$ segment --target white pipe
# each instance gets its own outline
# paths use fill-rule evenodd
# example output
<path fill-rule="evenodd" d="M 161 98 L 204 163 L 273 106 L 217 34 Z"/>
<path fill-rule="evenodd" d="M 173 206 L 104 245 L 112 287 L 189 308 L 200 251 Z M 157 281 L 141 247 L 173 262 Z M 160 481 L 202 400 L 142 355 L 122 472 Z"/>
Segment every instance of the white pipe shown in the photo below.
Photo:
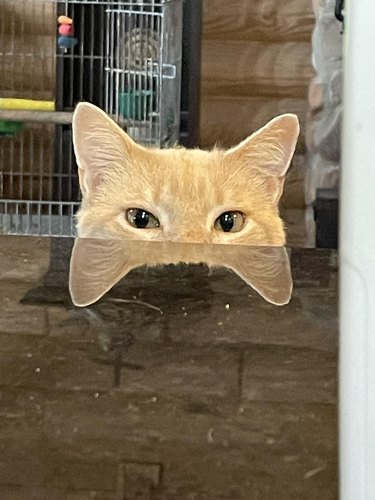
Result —
<path fill-rule="evenodd" d="M 339 387 L 340 404 L 339 408 L 340 444 L 340 500 L 375 500 L 375 0 L 345 0 L 344 53 L 344 110 L 342 144 L 342 164 L 340 196 L 340 337 Z"/>

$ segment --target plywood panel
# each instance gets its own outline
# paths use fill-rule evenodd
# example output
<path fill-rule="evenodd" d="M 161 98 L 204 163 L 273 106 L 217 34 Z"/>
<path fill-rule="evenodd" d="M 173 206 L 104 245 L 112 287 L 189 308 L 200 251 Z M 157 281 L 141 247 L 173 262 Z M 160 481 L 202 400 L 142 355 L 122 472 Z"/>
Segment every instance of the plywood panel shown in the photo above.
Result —
<path fill-rule="evenodd" d="M 304 208 L 305 206 L 304 186 L 306 165 L 305 156 L 296 154 L 293 158 L 292 163 L 289 169 L 286 177 L 286 181 L 284 185 L 284 192 L 280 202 L 280 206 L 283 210 L 288 209 Z"/>
<path fill-rule="evenodd" d="M 18 97 L 38 99 L 54 99 L 55 76 L 54 60 L 57 25 L 55 14 L 55 4 L 45 0 L 21 1 L 5 0 L 0 3 L 0 71 L 2 76 L 0 80 L 0 97 Z"/>
<path fill-rule="evenodd" d="M 226 98 L 207 98 L 202 101 L 201 116 L 201 144 L 205 147 L 209 147 L 217 144 L 227 147 L 235 145 L 254 131 L 263 126 L 266 122 L 279 114 L 290 112 L 295 113 L 299 116 L 302 130 L 300 142 L 303 143 L 305 117 L 307 109 L 307 102 L 303 99 L 276 99 L 234 98 L 230 99 Z"/>
<path fill-rule="evenodd" d="M 54 125 L 46 124 L 25 124 L 23 131 L 11 137 L 0 137 L 0 198 L 11 199 L 28 199 L 32 200 L 51 199 L 52 185 L 52 175 L 54 163 Z"/>
<path fill-rule="evenodd" d="M 5 42 L 2 46 L 6 55 L 0 56 L 0 67 L 3 75 L 0 81 L 0 97 L 20 97 L 25 98 L 54 100 L 55 73 L 54 62 L 54 39 L 46 36 L 40 36 L 24 35 L 22 39 L 18 38 L 13 39 L 9 36 L 5 35 Z"/>
<path fill-rule="evenodd" d="M 8 34 L 12 33 L 21 34 L 30 34 L 56 37 L 57 29 L 56 4 L 50 0 L 2 0 L 0 5 L 2 33 Z"/>
<path fill-rule="evenodd" d="M 240 96 L 247 97 L 260 96 L 277 97 L 306 98 L 307 88 L 307 83 L 313 75 L 313 70 L 311 64 L 311 45 L 306 42 L 272 43 L 235 41 L 223 41 L 211 40 L 204 42 L 202 57 L 202 90 L 203 96 L 224 96 L 233 97 Z"/>
<path fill-rule="evenodd" d="M 284 41 L 300 41 L 309 42 L 315 19 L 313 13 L 311 0 L 285 0 L 281 2 L 273 0 L 205 0 L 203 4 L 204 9 L 203 26 L 204 39 L 235 40 Z"/>

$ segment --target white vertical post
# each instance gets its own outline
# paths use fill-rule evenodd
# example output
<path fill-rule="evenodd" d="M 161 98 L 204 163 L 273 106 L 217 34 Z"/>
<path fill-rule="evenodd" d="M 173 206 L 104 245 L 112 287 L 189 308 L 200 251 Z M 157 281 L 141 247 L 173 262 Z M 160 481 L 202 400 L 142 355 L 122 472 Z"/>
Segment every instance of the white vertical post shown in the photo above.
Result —
<path fill-rule="evenodd" d="M 340 397 L 339 415 L 340 433 L 340 500 L 375 500 L 375 0 L 345 0 L 344 64 L 344 110 L 342 144 L 342 164 L 340 198 L 340 330 L 339 393 Z"/>

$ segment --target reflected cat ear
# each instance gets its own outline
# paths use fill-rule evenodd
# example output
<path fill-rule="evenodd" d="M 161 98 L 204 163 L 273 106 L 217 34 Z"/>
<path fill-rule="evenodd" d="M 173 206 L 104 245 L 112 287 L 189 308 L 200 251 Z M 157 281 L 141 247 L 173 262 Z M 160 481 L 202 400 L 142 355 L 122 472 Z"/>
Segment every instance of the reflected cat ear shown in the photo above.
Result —
<path fill-rule="evenodd" d="M 225 154 L 228 159 L 244 163 L 256 174 L 264 178 L 267 189 L 274 200 L 278 201 L 281 196 L 283 188 L 284 177 L 290 165 L 295 149 L 300 130 L 299 123 L 297 116 L 292 114 L 285 114 L 277 117 L 235 147 L 227 151 Z"/>
<path fill-rule="evenodd" d="M 124 243 L 120 240 L 105 240 L 97 239 L 81 238 L 75 240 L 70 262 L 69 289 L 73 304 L 79 307 L 89 306 L 98 300 L 108 291 L 124 276 L 132 269 L 138 265 L 131 261 L 130 255 L 124 251 Z"/>
<path fill-rule="evenodd" d="M 245 247 L 235 247 L 235 251 L 228 252 L 225 258 L 225 266 L 230 268 L 267 301 L 278 306 L 286 305 L 290 301 L 293 285 L 289 257 L 287 251 L 284 247 Z"/>
<path fill-rule="evenodd" d="M 74 111 L 72 124 L 74 149 L 76 158 L 79 168 L 79 177 L 81 190 L 84 197 L 94 192 L 97 188 L 110 172 L 111 177 L 115 176 L 117 172 L 123 169 L 136 149 L 142 149 L 103 111 L 97 107 L 89 103 L 79 103 Z"/>

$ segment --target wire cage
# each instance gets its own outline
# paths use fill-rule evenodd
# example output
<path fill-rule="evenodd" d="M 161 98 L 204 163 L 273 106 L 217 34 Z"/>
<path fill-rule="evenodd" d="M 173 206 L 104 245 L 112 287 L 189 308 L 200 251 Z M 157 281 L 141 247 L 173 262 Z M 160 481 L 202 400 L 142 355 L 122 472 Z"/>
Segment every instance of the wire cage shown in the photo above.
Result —
<path fill-rule="evenodd" d="M 80 196 L 76 165 L 72 147 L 71 121 L 75 105 L 81 101 L 88 101 L 102 108 L 138 142 L 145 145 L 163 147 L 177 143 L 179 139 L 183 10 L 182 0 L 16 0 L 0 0 L 0 67 L 4 77 L 0 81 L 0 234 L 75 236 L 74 215 L 79 206 Z"/>

